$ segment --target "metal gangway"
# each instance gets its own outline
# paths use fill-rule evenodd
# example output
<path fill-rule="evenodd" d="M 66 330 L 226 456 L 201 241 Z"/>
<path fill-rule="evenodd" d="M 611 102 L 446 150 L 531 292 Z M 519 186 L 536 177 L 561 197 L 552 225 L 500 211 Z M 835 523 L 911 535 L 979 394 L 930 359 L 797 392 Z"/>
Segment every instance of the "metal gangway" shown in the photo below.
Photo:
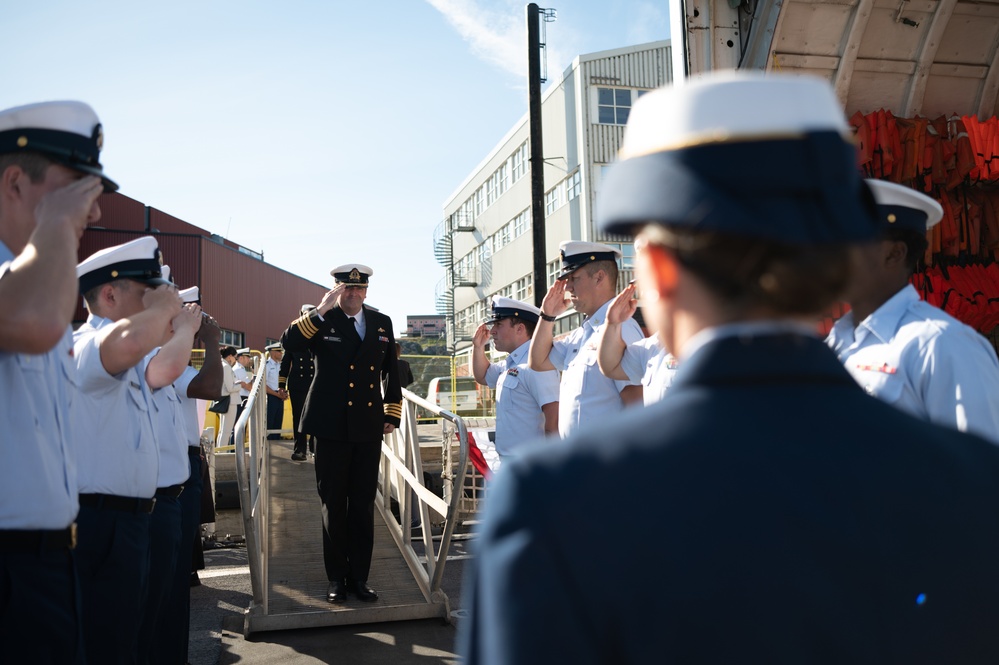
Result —
<path fill-rule="evenodd" d="M 468 435 L 464 420 L 405 389 L 401 427 L 383 439 L 379 484 L 375 502 L 375 538 L 369 582 L 379 593 L 378 601 L 367 603 L 351 598 L 346 603 L 330 604 L 326 602 L 327 581 L 323 562 L 321 506 L 316 489 L 314 465 L 290 461 L 291 442 L 267 439 L 264 373 L 259 372 L 241 417 L 234 426 L 234 441 L 248 440 L 248 451 L 235 454 L 236 475 L 248 557 L 253 598 L 244 615 L 243 635 L 264 631 L 433 618 L 450 621 L 449 600 L 440 588 L 447 555 L 459 521 L 468 461 Z M 452 459 L 451 431 L 457 434 L 457 459 L 452 469 L 445 469 L 444 499 L 438 496 L 424 485 L 417 424 L 417 406 L 439 418 L 446 461 Z M 414 550 L 413 539 L 418 530 L 423 555 Z M 413 528 L 414 516 L 418 516 L 419 528 Z M 391 508 L 397 506 L 398 520 Z"/>

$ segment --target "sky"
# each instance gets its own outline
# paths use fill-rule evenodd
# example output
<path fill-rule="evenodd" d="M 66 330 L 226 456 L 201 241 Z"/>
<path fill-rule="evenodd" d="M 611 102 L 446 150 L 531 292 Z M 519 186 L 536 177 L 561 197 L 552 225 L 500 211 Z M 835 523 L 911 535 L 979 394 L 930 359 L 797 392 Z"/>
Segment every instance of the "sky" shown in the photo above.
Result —
<path fill-rule="evenodd" d="M 189 0 L 150 3 L 127 0 L 36 0 L 5 5 L 0 53 L 0 108 L 53 99 L 80 99 L 95 108 L 105 129 L 102 163 L 123 194 L 258 252 L 271 264 L 325 286 L 333 285 L 329 271 L 340 264 L 358 262 L 374 269 L 366 302 L 391 316 L 398 335 L 405 330 L 406 315 L 436 314 L 435 290 L 445 273 L 433 256 L 433 232 L 443 217 L 443 204 L 527 111 L 526 3 L 503 0 L 389 0 L 377 3 L 312 0 L 259 1 Z M 556 79 L 577 55 L 669 38 L 666 0 L 562 0 L 546 30 L 548 79 Z"/>

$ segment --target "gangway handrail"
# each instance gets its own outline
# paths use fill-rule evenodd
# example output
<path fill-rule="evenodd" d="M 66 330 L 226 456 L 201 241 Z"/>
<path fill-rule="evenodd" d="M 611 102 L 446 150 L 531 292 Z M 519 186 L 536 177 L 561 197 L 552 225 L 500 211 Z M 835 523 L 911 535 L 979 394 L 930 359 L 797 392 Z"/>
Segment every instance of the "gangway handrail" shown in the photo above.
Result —
<path fill-rule="evenodd" d="M 416 467 L 421 464 L 417 429 L 416 406 L 421 407 L 442 419 L 454 423 L 459 439 L 459 461 L 453 487 L 463 487 L 468 464 L 468 438 L 466 424 L 461 417 L 434 404 L 408 390 L 402 389 L 405 406 L 400 432 L 404 447 L 402 458 L 392 444 L 398 444 L 398 435 L 390 435 L 382 442 L 383 461 L 381 485 L 381 497 L 383 512 L 388 514 L 393 472 L 399 485 L 405 484 L 406 489 L 402 491 L 397 487 L 400 523 L 392 525 L 391 532 L 428 600 L 437 597 L 442 583 L 444 567 L 457 523 L 460 491 L 451 491 L 448 502 L 431 492 L 423 483 L 421 471 L 419 478 L 415 475 Z M 411 494 L 415 495 L 419 508 L 422 539 L 426 555 L 426 567 L 420 564 L 408 534 L 412 511 Z M 433 535 L 429 527 L 429 508 L 444 516 L 444 527 L 438 548 L 435 554 Z M 448 441 L 441 445 L 451 445 Z"/>
<path fill-rule="evenodd" d="M 405 406 L 400 428 L 382 439 L 381 477 L 376 502 L 387 526 L 424 596 L 428 602 L 440 604 L 447 610 L 447 599 L 441 590 L 444 567 L 456 527 L 461 491 L 467 471 L 469 455 L 467 426 L 462 418 L 403 388 Z M 265 400 L 259 399 L 263 392 L 264 372 L 258 372 L 243 411 L 234 426 L 234 442 L 241 442 L 248 431 L 249 470 L 246 463 L 246 452 L 236 445 L 235 466 L 247 551 L 254 606 L 266 617 L 269 613 L 268 572 L 268 468 L 269 444 L 267 438 Z M 459 443 L 459 460 L 450 495 L 446 501 L 429 490 L 423 483 L 416 412 L 419 406 L 443 421 L 451 422 L 457 431 Z M 410 533 L 414 496 L 419 510 L 426 564 L 423 564 L 413 548 Z M 438 545 L 431 530 L 430 508 L 444 516 L 443 532 Z M 394 488 L 398 500 L 401 523 L 396 523 L 389 508 Z M 441 445 L 452 445 L 447 440 Z"/>
<path fill-rule="evenodd" d="M 254 604 L 263 607 L 266 614 L 267 599 L 265 591 L 266 585 L 266 555 L 259 543 L 266 542 L 266 522 L 263 518 L 263 510 L 257 510 L 262 483 L 259 477 L 259 441 L 266 443 L 266 437 L 258 435 L 265 425 L 264 400 L 257 402 L 265 381 L 265 372 L 258 371 L 242 412 L 233 429 L 236 476 L 250 573 Z M 254 482 L 250 482 L 245 460 L 245 446 L 236 443 L 245 440 L 247 427 L 251 466 L 255 471 Z"/>

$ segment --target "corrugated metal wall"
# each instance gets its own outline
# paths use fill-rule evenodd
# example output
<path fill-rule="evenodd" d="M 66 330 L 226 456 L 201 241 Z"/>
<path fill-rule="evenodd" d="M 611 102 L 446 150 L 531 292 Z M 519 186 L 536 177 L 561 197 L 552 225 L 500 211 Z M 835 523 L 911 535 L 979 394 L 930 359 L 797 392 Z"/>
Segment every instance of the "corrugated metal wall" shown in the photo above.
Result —
<path fill-rule="evenodd" d="M 247 345 L 262 350 L 267 338 L 277 339 L 293 319 L 297 318 L 302 304 L 317 305 L 328 288 L 304 279 L 204 238 L 201 245 L 202 255 L 202 304 L 224 328 L 244 333 Z"/>
<path fill-rule="evenodd" d="M 145 231 L 145 204 L 116 192 L 101 194 L 97 200 L 102 213 L 101 218 L 95 226 L 104 228 L 137 231 Z"/>
<path fill-rule="evenodd" d="M 150 207 L 149 212 L 150 230 L 155 232 L 166 233 L 192 234 L 206 236 L 211 235 L 207 231 L 157 209 Z"/>
<path fill-rule="evenodd" d="M 100 249 L 127 242 L 143 235 L 154 235 L 176 282 L 180 288 L 200 287 L 203 308 L 215 317 L 223 328 L 244 334 L 245 343 L 255 349 L 263 349 L 269 339 L 277 339 L 292 320 L 298 316 L 302 303 L 317 305 L 328 288 L 241 253 L 237 250 L 210 240 L 205 231 L 172 217 L 166 223 L 181 229 L 183 224 L 200 232 L 196 234 L 162 233 L 152 234 L 112 229 L 88 228 L 82 238 L 78 254 L 81 261 Z M 116 226 L 120 222 L 114 217 L 118 207 L 116 202 L 107 210 L 109 226 Z M 76 324 L 85 321 L 87 315 L 81 301 L 74 318 Z"/>

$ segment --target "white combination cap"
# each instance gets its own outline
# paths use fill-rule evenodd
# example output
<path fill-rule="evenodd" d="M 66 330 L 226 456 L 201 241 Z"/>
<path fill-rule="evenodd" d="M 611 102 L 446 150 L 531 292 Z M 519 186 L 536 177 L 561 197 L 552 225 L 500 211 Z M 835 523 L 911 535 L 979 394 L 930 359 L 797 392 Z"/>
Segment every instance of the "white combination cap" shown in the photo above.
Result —
<path fill-rule="evenodd" d="M 103 144 L 102 126 L 94 110 L 87 104 L 77 101 L 49 101 L 10 108 L 0 111 L 0 153 L 37 152 L 72 169 L 101 178 L 106 192 L 118 190 L 118 185 L 104 175 L 99 157 Z"/>
<path fill-rule="evenodd" d="M 77 274 L 80 285 L 80 292 L 85 293 L 96 286 L 120 279 L 128 279 L 156 286 L 171 283 L 163 275 L 162 257 L 156 239 L 151 236 L 143 236 L 127 243 L 99 250 L 77 265 Z"/>

